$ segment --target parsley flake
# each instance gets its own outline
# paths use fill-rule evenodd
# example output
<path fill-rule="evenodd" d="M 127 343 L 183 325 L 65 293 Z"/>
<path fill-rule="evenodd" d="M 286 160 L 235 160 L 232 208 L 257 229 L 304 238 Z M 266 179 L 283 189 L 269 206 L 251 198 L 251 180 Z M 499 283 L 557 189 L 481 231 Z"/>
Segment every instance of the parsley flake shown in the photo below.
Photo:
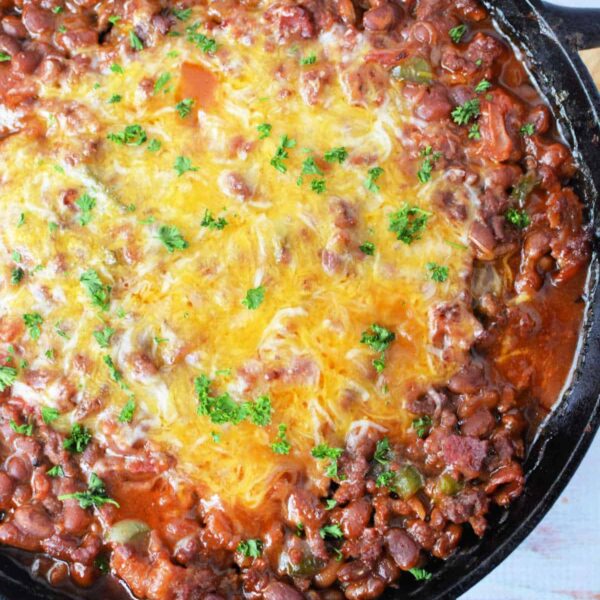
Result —
<path fill-rule="evenodd" d="M 27 436 L 31 436 L 33 433 L 33 424 L 29 423 L 26 423 L 18 425 L 12 418 L 9 423 L 12 430 L 16 433 Z"/>
<path fill-rule="evenodd" d="M 347 159 L 348 153 L 345 147 L 334 147 L 324 153 L 324 159 L 328 162 L 333 163 L 337 162 L 341 165 Z"/>
<path fill-rule="evenodd" d="M 419 438 L 425 438 L 430 429 L 432 424 L 432 419 L 428 415 L 424 415 L 412 421 L 412 428 L 416 433 Z"/>
<path fill-rule="evenodd" d="M 92 303 L 103 311 L 107 311 L 110 304 L 110 297 L 111 287 L 107 285 L 103 284 L 97 272 L 92 269 L 90 269 L 81 274 L 80 281 L 92 299 Z"/>
<path fill-rule="evenodd" d="M 86 448 L 92 439 L 92 437 L 88 429 L 78 423 L 72 425 L 71 433 L 63 442 L 63 448 L 72 453 L 82 453 Z"/>
<path fill-rule="evenodd" d="M 450 29 L 448 33 L 452 41 L 457 44 L 461 41 L 467 30 L 466 25 L 462 24 Z"/>
<path fill-rule="evenodd" d="M 519 130 L 522 136 L 526 137 L 534 135 L 536 130 L 535 125 L 532 123 L 526 123 Z"/>
<path fill-rule="evenodd" d="M 173 169 L 177 172 L 178 176 L 182 176 L 185 173 L 191 171 L 198 171 L 198 167 L 193 167 L 191 161 L 188 157 L 182 156 L 178 156 L 175 160 L 173 165 Z"/>
<path fill-rule="evenodd" d="M 160 150 L 162 146 L 162 144 L 159 140 L 155 139 L 151 139 L 148 144 L 147 149 L 148 151 L 152 152 L 156 152 Z"/>
<path fill-rule="evenodd" d="M 175 108 L 181 118 L 187 117 L 191 112 L 192 108 L 194 104 L 194 99 L 190 98 L 186 98 L 176 104 Z"/>
<path fill-rule="evenodd" d="M 324 539 L 330 537 L 336 539 L 343 539 L 343 533 L 340 526 L 337 524 L 330 524 L 332 525 L 327 525 L 323 527 L 319 530 L 320 536 Z"/>
<path fill-rule="evenodd" d="M 379 186 L 375 183 L 378 178 L 384 173 L 384 169 L 378 166 L 368 169 L 367 178 L 364 183 L 365 188 L 370 191 L 376 193 L 380 190 Z"/>
<path fill-rule="evenodd" d="M 459 125 L 466 125 L 472 120 L 478 117 L 480 113 L 480 103 L 479 99 L 475 98 L 470 100 L 465 101 L 462 105 L 455 107 L 451 114 L 453 121 Z"/>
<path fill-rule="evenodd" d="M 56 408 L 45 406 L 41 407 L 41 413 L 43 421 L 46 425 L 50 424 L 54 421 L 59 418 L 60 412 Z"/>
<path fill-rule="evenodd" d="M 92 217 L 92 211 L 96 205 L 96 201 L 93 197 L 86 193 L 83 193 L 75 202 L 75 203 L 81 211 L 79 216 L 78 221 L 81 226 L 85 226 L 91 221 Z"/>
<path fill-rule="evenodd" d="M 120 505 L 113 499 L 108 497 L 105 486 L 101 479 L 94 473 L 91 473 L 88 485 L 88 489 L 84 492 L 79 492 L 57 496 L 62 501 L 69 499 L 74 499 L 78 501 L 81 508 L 86 509 L 93 507 L 100 507 L 108 503 L 113 505 L 119 508 Z"/>
<path fill-rule="evenodd" d="M 511 224 L 520 229 L 523 229 L 530 225 L 531 221 L 529 216 L 526 211 L 513 208 L 509 208 L 506 214 L 506 218 Z"/>
<path fill-rule="evenodd" d="M 325 476 L 336 479 L 339 478 L 338 465 L 338 459 L 343 455 L 343 449 L 338 447 L 332 447 L 325 443 L 321 443 L 314 447 L 311 451 L 312 456 L 317 459 L 329 459 L 329 463 L 325 471 Z"/>
<path fill-rule="evenodd" d="M 420 568 L 411 568 L 413 569 L 409 569 L 409 571 L 417 581 L 426 580 L 428 580 L 432 578 L 432 574 L 428 571 L 426 569 Z"/>
<path fill-rule="evenodd" d="M 373 256 L 375 252 L 375 246 L 373 242 L 368 241 L 363 243 L 359 246 L 359 250 L 366 255 L 371 256 Z"/>
<path fill-rule="evenodd" d="M 23 319 L 24 323 L 28 330 L 30 336 L 32 340 L 36 340 L 40 338 L 41 332 L 40 326 L 43 324 L 43 320 L 42 316 L 38 313 L 27 313 L 23 315 Z"/>
<path fill-rule="evenodd" d="M 260 140 L 268 138 L 271 134 L 272 129 L 272 125 L 268 123 L 262 123 L 257 126 L 257 130 L 259 134 L 258 139 Z"/>
<path fill-rule="evenodd" d="M 0 392 L 5 391 L 8 387 L 12 386 L 16 379 L 17 375 L 17 371 L 15 368 L 3 365 L 0 365 Z"/>
<path fill-rule="evenodd" d="M 109 104 L 113 104 L 118 103 L 122 101 L 122 96 L 118 94 L 113 94 L 108 101 Z"/>
<path fill-rule="evenodd" d="M 223 230 L 228 223 L 224 217 L 219 217 L 217 220 L 208 209 L 206 209 L 203 216 L 201 223 L 201 227 L 205 227 L 214 230 Z"/>
<path fill-rule="evenodd" d="M 471 126 L 468 133 L 468 137 L 469 139 L 480 140 L 481 138 L 480 126 L 477 122 L 471 125 Z"/>
<path fill-rule="evenodd" d="M 64 471 L 61 465 L 55 465 L 46 472 L 46 474 L 50 477 L 63 477 L 64 475 Z"/>
<path fill-rule="evenodd" d="M 131 30 L 129 34 L 129 40 L 131 48 L 135 51 L 139 51 L 143 50 L 144 47 L 142 42 L 138 35 L 132 30 Z"/>
<path fill-rule="evenodd" d="M 483 93 L 489 90 L 492 86 L 492 84 L 488 81 L 486 79 L 482 79 L 475 87 L 474 89 L 476 93 Z"/>
<path fill-rule="evenodd" d="M 287 173 L 287 167 L 283 161 L 289 157 L 287 150 L 296 147 L 296 140 L 288 138 L 287 134 L 280 137 L 280 143 L 277 149 L 275 154 L 271 160 L 270 163 L 275 169 L 282 173 Z"/>
<path fill-rule="evenodd" d="M 188 248 L 189 244 L 182 236 L 178 228 L 173 226 L 163 225 L 158 229 L 158 238 L 165 246 L 170 253 L 172 253 L 176 250 L 182 250 Z"/>
<path fill-rule="evenodd" d="M 256 539 L 248 539 L 240 542 L 237 547 L 237 551 L 241 554 L 246 557 L 257 558 L 261 557 L 263 544 L 260 540 Z"/>
<path fill-rule="evenodd" d="M 154 94 L 159 93 L 168 83 L 171 79 L 171 73 L 165 72 L 160 75 L 157 79 L 154 85 Z"/>
<path fill-rule="evenodd" d="M 246 297 L 242 300 L 242 304 L 247 308 L 251 310 L 255 310 L 261 305 L 264 300 L 265 291 L 266 291 L 264 286 L 258 286 L 258 287 L 249 289 L 246 293 Z"/>
<path fill-rule="evenodd" d="M 121 145 L 138 146 L 142 145 L 147 139 L 147 135 L 144 129 L 139 124 L 127 125 L 122 132 L 114 133 L 110 133 L 107 135 L 107 139 Z"/>
<path fill-rule="evenodd" d="M 315 53 L 311 51 L 311 53 L 305 56 L 300 58 L 300 65 L 306 66 L 307 65 L 314 65 L 317 61 L 317 57 Z"/>
<path fill-rule="evenodd" d="M 212 39 L 197 31 L 200 25 L 199 22 L 186 28 L 186 39 L 205 53 L 210 54 L 214 54 L 217 49 L 217 45 L 216 40 Z"/>
<path fill-rule="evenodd" d="M 426 226 L 431 213 L 405 203 L 397 212 L 389 214 L 389 231 L 395 233 L 398 240 L 410 245 L 414 241 L 420 239 L 422 232 Z"/>
<path fill-rule="evenodd" d="M 173 15 L 176 18 L 181 21 L 187 21 L 191 16 L 192 11 L 191 8 L 183 9 L 172 8 L 171 11 Z"/>
<path fill-rule="evenodd" d="M 286 437 L 287 427 L 285 424 L 280 424 L 278 427 L 277 441 L 271 444 L 271 448 L 274 453 L 282 455 L 286 455 L 290 453 L 291 445 Z"/>
<path fill-rule="evenodd" d="M 132 421 L 136 408 L 136 404 L 134 399 L 130 398 L 123 407 L 119 414 L 118 421 L 122 423 L 129 423 Z"/>
<path fill-rule="evenodd" d="M 432 280 L 438 282 L 444 282 L 447 280 L 449 273 L 449 268 L 446 266 L 441 266 L 434 262 L 428 262 L 426 267 L 429 272 Z"/>
<path fill-rule="evenodd" d="M 0 51 L 0 62 L 6 62 L 11 61 L 12 58 L 11 55 L 6 52 L 2 51 L 1 53 Z"/>
<path fill-rule="evenodd" d="M 11 274 L 11 284 L 14 285 L 18 285 L 21 281 L 23 278 L 25 274 L 24 270 L 20 267 L 16 267 L 12 269 Z"/>

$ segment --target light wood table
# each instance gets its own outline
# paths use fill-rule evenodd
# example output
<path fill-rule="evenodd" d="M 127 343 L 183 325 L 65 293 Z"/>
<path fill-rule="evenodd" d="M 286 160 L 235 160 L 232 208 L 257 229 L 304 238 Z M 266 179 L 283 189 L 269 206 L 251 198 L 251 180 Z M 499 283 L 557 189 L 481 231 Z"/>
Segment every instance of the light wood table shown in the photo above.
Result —
<path fill-rule="evenodd" d="M 600 478 L 597 473 L 600 462 L 600 436 L 597 436 L 579 469 L 555 505 L 529 537 L 499 567 L 463 596 L 460 600 L 600 600 Z M 600 48 L 581 53 L 600 89 Z"/>

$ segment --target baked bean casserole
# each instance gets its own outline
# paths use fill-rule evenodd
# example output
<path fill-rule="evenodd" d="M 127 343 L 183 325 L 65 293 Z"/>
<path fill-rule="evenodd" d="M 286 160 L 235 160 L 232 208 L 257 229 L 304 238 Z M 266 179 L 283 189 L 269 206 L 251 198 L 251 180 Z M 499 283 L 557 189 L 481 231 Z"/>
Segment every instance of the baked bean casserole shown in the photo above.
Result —
<path fill-rule="evenodd" d="M 128 592 L 138 599 L 367 600 L 414 579 L 425 580 L 456 550 L 465 529 L 484 536 L 487 514 L 522 494 L 525 445 L 565 384 L 578 338 L 589 244 L 580 201 L 569 184 L 576 166 L 524 65 L 476 0 L 217 0 L 206 2 L 155 0 L 2 0 L 0 25 L 0 211 L 0 541 L 30 566 L 34 576 L 102 600 Z"/>

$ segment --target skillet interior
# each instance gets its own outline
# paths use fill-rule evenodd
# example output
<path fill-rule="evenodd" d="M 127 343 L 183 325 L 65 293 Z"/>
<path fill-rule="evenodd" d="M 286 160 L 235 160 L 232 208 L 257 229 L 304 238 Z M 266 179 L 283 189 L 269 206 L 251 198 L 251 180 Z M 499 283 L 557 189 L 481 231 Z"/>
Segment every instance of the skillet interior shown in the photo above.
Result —
<path fill-rule="evenodd" d="M 568 389 L 542 427 L 530 448 L 524 466 L 527 479 L 525 491 L 507 513 L 499 511 L 490 515 L 491 527 L 482 541 L 465 535 L 460 551 L 443 564 L 433 565 L 434 577 L 425 583 L 417 584 L 403 578 L 401 591 L 390 590 L 383 596 L 384 600 L 411 598 L 433 600 L 458 597 L 500 563 L 533 529 L 550 508 L 570 479 L 590 444 L 600 423 L 600 383 L 595 368 L 600 359 L 600 309 L 600 288 L 597 281 L 600 274 L 598 232 L 598 202 L 600 187 L 600 97 L 580 60 L 566 43 L 560 40 L 541 15 L 542 9 L 538 3 L 527 0 L 483 0 L 503 32 L 517 44 L 551 107 L 564 135 L 578 160 L 580 169 L 576 183 L 577 191 L 588 207 L 588 215 L 594 227 L 594 250 L 587 290 L 587 304 L 583 331 L 576 365 Z M 14 564 L 6 554 L 0 556 L 0 599 L 60 600 L 68 597 L 31 579 L 26 570 Z M 75 597 L 108 598 L 110 590 L 94 588 L 89 595 L 78 590 Z"/>

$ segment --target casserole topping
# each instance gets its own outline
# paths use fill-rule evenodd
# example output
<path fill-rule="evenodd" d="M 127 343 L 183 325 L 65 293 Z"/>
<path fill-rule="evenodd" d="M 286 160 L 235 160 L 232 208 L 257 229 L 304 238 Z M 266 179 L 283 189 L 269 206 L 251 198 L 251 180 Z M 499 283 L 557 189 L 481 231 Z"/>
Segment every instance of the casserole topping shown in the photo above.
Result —
<path fill-rule="evenodd" d="M 589 250 L 579 200 L 566 183 L 574 171 L 569 151 L 552 137 L 550 113 L 527 80 L 527 75 L 476 3 L 423 0 L 362 6 L 351 3 L 211 3 L 207 6 L 101 3 L 93 8 L 37 5 L 6 9 L 2 22 L 8 59 L 0 67 L 2 143 L 0 259 L 0 424 L 4 470 L 0 472 L 0 542 L 53 557 L 45 575 L 56 585 L 67 576 L 88 585 L 107 569 L 140 598 L 353 598 L 375 598 L 405 572 L 427 581 L 426 555 L 446 558 L 457 547 L 465 522 L 482 536 L 490 501 L 505 507 L 523 491 L 522 459 L 527 431 L 551 407 L 567 376 L 582 313 L 578 301 Z"/>

